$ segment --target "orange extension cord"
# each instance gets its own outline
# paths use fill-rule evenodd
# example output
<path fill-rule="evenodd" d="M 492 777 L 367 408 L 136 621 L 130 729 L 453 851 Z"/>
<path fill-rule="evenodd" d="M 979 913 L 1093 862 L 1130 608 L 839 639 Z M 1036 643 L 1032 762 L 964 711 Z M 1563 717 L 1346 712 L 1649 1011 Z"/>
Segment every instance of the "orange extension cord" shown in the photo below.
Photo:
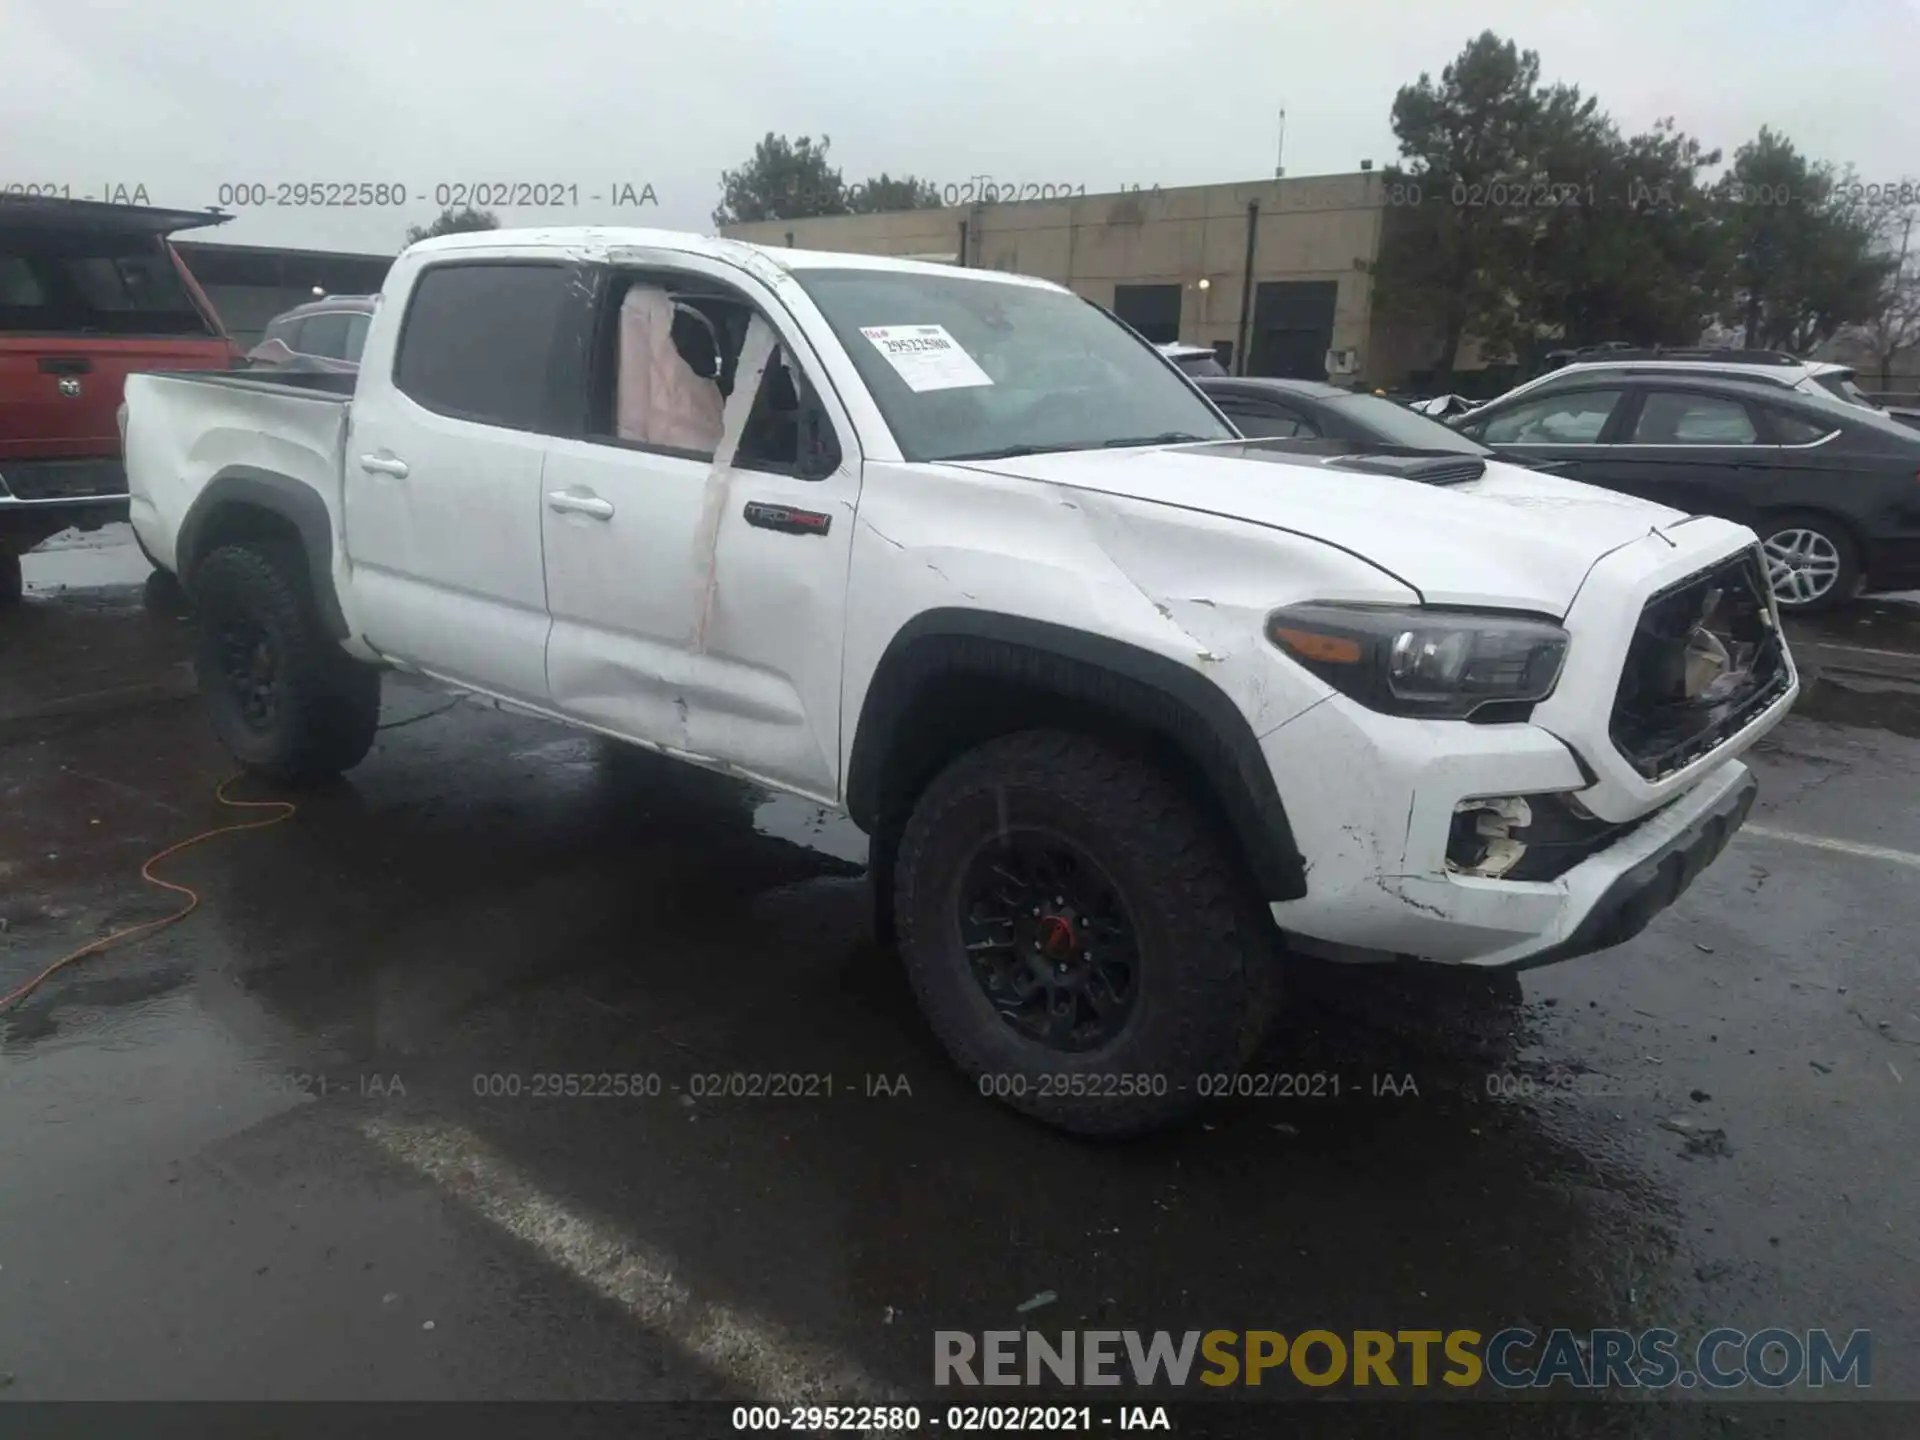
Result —
<path fill-rule="evenodd" d="M 234 809 L 276 809 L 282 812 L 270 818 L 236 823 L 204 831 L 170 846 L 149 858 L 141 867 L 142 878 L 155 886 L 188 897 L 185 906 L 173 914 L 114 931 L 60 957 L 23 985 L 0 998 L 0 1013 L 26 998 L 63 968 L 138 935 L 154 933 L 187 917 L 199 906 L 201 897 L 193 888 L 159 878 L 152 873 L 152 867 L 172 856 L 212 838 L 233 833 L 267 828 L 291 819 L 297 812 L 297 805 L 285 800 L 245 801 L 228 798 L 226 789 L 244 776 L 237 773 L 221 783 L 214 794 L 221 804 Z"/>

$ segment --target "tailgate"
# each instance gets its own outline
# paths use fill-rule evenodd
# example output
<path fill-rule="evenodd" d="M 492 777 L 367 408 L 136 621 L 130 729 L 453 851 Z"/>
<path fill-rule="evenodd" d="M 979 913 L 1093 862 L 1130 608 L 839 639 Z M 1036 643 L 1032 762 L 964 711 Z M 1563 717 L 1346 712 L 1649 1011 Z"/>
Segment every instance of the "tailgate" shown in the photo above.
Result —
<path fill-rule="evenodd" d="M 128 374 L 144 370 L 225 369 L 230 361 L 225 339 L 107 339 L 59 336 L 31 337 L 0 333 L 0 460 L 114 457 L 120 453 L 117 414 Z"/>
<path fill-rule="evenodd" d="M 117 413 L 128 374 L 149 369 L 225 369 L 232 353 L 221 327 L 158 227 L 178 223 L 168 212 L 111 214 L 113 207 L 0 206 L 0 462 L 118 457 Z"/>

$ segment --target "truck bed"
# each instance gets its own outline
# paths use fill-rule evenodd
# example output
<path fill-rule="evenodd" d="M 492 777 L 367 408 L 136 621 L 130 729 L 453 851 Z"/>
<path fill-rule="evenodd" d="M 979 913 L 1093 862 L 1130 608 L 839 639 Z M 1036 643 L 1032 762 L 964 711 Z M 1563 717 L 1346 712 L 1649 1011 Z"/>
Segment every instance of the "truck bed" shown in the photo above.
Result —
<path fill-rule="evenodd" d="M 274 475 L 309 486 L 326 499 L 330 513 L 338 515 L 344 446 L 354 376 L 315 373 L 240 371 L 136 374 L 126 385 L 125 452 L 132 524 L 151 558 L 165 569 L 175 570 L 174 542 L 193 503 L 208 484 L 224 475 Z"/>

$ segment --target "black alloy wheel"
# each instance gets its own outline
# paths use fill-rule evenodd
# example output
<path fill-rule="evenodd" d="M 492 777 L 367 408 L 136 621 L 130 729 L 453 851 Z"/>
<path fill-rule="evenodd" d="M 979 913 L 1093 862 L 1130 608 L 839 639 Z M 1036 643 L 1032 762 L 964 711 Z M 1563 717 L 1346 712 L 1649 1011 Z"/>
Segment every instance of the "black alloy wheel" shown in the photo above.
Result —
<path fill-rule="evenodd" d="M 284 662 L 275 636 L 265 627 L 246 616 L 228 616 L 219 631 L 220 672 L 233 696 L 241 720 L 257 734 L 270 731 L 278 715 L 283 696 Z"/>
<path fill-rule="evenodd" d="M 1135 1012 L 1142 970 L 1135 929 L 1114 881 L 1084 850 L 1058 833 L 1028 828 L 1008 831 L 982 844 L 965 868 L 957 894 L 957 921 L 975 981 L 1004 1022 L 1021 1035 L 1058 1052 L 1077 1053 L 1102 1048 L 1120 1035 Z"/>

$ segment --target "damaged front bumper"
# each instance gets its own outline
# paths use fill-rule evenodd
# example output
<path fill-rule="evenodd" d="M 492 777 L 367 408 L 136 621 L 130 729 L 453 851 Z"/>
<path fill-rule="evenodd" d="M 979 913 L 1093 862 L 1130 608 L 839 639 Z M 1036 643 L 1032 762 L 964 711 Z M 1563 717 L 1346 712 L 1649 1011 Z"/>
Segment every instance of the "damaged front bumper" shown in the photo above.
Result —
<path fill-rule="evenodd" d="M 1276 921 L 1303 950 L 1337 959 L 1368 960 L 1411 958 L 1490 968 L 1530 968 L 1623 944 L 1684 892 L 1744 822 L 1759 787 L 1749 768 L 1739 761 L 1727 761 L 1691 789 L 1548 881 L 1493 878 L 1423 866 L 1423 873 L 1372 873 L 1359 883 L 1342 884 L 1336 873 L 1310 872 L 1308 897 L 1270 906 Z"/>
<path fill-rule="evenodd" d="M 1624 850 L 1601 874 L 1617 871 L 1570 934 L 1541 950 L 1509 963 L 1515 968 L 1530 968 L 1617 946 L 1637 935 L 1657 913 L 1673 904 L 1719 854 L 1746 819 L 1759 789 L 1757 782 L 1744 765 L 1736 763 L 1727 768 L 1740 773 L 1723 786 L 1711 787 L 1712 793 L 1667 822 L 1666 811 L 1636 833 L 1642 843 Z M 1642 851 L 1646 852 L 1622 871 L 1618 863 Z"/>
<path fill-rule="evenodd" d="M 1561 684 L 1524 722 L 1479 725 L 1381 716 L 1336 694 L 1267 734 L 1261 742 L 1308 870 L 1305 896 L 1272 904 L 1272 915 L 1299 948 L 1339 959 L 1414 958 L 1493 968 L 1532 966 L 1618 945 L 1679 896 L 1745 819 L 1756 783 L 1739 757 L 1789 711 L 1799 690 L 1790 655 L 1780 651 L 1778 669 L 1700 744 L 1643 772 L 1608 729 L 1635 628 L 1621 621 L 1743 553 L 1751 536 L 1719 521 L 1676 527 L 1687 543 L 1656 535 L 1597 564 L 1564 621 L 1574 640 Z"/>

